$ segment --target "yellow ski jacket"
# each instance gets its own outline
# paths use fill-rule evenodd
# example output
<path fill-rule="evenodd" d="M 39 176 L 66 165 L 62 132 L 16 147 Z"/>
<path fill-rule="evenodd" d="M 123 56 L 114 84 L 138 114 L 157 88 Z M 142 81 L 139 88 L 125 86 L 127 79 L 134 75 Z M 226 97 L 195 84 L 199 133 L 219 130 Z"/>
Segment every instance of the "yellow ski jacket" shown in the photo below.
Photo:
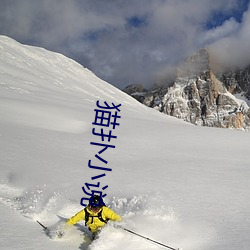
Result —
<path fill-rule="evenodd" d="M 89 212 L 89 218 L 86 224 L 92 233 L 94 233 L 98 231 L 98 229 L 102 228 L 106 223 L 102 221 L 98 218 L 98 215 L 102 210 L 101 215 L 102 219 L 105 221 L 109 220 L 121 222 L 121 217 L 109 208 L 105 206 L 102 207 L 99 211 L 95 212 L 91 211 L 88 206 L 86 207 L 88 214 Z M 69 224 L 73 225 L 80 221 L 81 220 L 85 220 L 85 211 L 84 209 L 80 211 L 75 215 L 73 216 L 67 221 L 67 224 Z"/>

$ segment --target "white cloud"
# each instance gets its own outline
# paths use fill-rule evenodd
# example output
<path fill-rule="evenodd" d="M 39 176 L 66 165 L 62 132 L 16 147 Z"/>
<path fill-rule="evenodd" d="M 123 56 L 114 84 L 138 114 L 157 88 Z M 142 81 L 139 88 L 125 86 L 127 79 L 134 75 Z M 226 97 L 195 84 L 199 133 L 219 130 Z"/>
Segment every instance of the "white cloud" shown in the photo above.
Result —
<path fill-rule="evenodd" d="M 20 41 L 34 43 L 52 50 L 61 52 L 79 61 L 101 77 L 120 87 L 133 82 L 140 82 L 147 85 L 152 83 L 156 76 L 162 75 L 166 68 L 171 67 L 187 56 L 199 49 L 211 43 L 220 51 L 223 44 L 229 47 L 234 46 L 239 38 L 244 43 L 245 39 L 249 38 L 249 27 L 246 14 L 241 25 L 233 18 L 226 21 L 219 27 L 208 31 L 204 28 L 215 12 L 220 11 L 229 15 L 238 4 L 238 0 L 199 0 L 153 0 L 129 0 L 125 1 L 121 0 L 74 0 L 70 1 L 64 0 L 56 0 L 34 1 L 30 0 L 16 1 L 1 0 L 0 5 L 0 33 L 8 35 Z M 138 17 L 145 24 L 138 27 L 129 26 L 130 17 Z M 238 34 L 238 38 L 231 36 L 231 34 Z M 243 47 L 247 47 L 246 43 Z"/>
<path fill-rule="evenodd" d="M 250 57 L 249 53 L 250 49 L 250 9 L 246 12 L 245 12 L 241 23 L 239 23 L 237 28 L 231 33 L 221 39 L 216 40 L 215 42 L 210 45 L 210 49 L 216 57 L 217 62 L 226 66 L 247 66 L 250 62 Z"/>
<path fill-rule="evenodd" d="M 217 41 L 221 39 L 232 35 L 233 34 L 237 33 L 240 27 L 240 25 L 234 18 L 230 18 L 230 19 L 225 21 L 222 25 L 212 29 L 204 31 L 204 34 L 201 34 L 200 43 L 203 44 L 210 44 L 215 41 Z"/>

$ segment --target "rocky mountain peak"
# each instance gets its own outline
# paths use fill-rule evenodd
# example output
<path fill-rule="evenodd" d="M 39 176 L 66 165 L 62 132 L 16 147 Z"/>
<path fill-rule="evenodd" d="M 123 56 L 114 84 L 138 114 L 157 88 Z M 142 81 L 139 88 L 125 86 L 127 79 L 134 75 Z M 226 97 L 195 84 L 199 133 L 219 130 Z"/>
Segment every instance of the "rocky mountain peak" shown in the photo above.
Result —
<path fill-rule="evenodd" d="M 245 101 L 237 98 L 233 94 L 237 92 L 248 93 L 246 89 L 249 85 L 250 76 L 249 71 L 244 70 L 239 72 L 229 72 L 221 74 L 215 74 L 211 66 L 210 56 L 208 50 L 203 49 L 189 57 L 178 67 L 176 79 L 171 86 L 167 86 L 155 87 L 147 91 L 144 89 L 141 91 L 131 92 L 130 94 L 139 101 L 148 106 L 156 109 L 168 115 L 174 116 L 197 125 L 216 127 L 243 129 L 248 129 L 250 126 L 250 111 L 249 107 Z"/>
<path fill-rule="evenodd" d="M 207 50 L 206 49 L 202 49 L 193 55 L 189 57 L 178 67 L 177 72 L 177 77 L 193 77 L 197 75 L 201 75 L 206 73 L 206 72 L 210 70 L 210 65 L 209 54 Z"/>

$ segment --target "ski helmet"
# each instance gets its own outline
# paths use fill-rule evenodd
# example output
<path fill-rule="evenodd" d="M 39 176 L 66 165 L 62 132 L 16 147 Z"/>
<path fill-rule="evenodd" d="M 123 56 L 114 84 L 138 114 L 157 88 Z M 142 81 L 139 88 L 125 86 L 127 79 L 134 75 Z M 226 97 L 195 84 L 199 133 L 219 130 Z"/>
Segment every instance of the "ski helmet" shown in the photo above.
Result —
<path fill-rule="evenodd" d="M 93 206 L 103 206 L 104 204 L 103 200 L 100 196 L 96 195 L 95 195 L 91 197 L 89 201 L 89 204 Z"/>

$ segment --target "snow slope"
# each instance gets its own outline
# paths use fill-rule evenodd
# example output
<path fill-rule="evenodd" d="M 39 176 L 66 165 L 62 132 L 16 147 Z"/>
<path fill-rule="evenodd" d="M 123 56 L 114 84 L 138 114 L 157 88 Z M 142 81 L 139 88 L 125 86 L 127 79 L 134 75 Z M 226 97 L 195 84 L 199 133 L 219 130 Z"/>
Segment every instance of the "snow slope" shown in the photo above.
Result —
<path fill-rule="evenodd" d="M 114 87 L 98 78 L 91 72 L 75 62 L 61 55 L 39 48 L 22 45 L 7 37 L 0 36 L 0 210 L 2 215 L 1 222 L 0 249 L 41 249 L 138 250 L 164 249 L 162 247 L 109 225 L 101 233 L 99 239 L 92 243 L 86 235 L 86 229 L 83 222 L 69 229 L 63 239 L 50 239 L 36 222 L 37 219 L 53 229 L 56 225 L 65 223 L 58 216 L 68 218 L 81 209 L 80 200 L 84 195 L 81 188 L 94 175 L 94 170 L 88 168 L 88 162 L 97 152 L 97 148 L 89 143 L 97 139 L 92 133 L 93 123 L 95 115 L 96 101 L 121 104 L 120 125 L 115 130 L 116 139 L 114 144 L 117 148 L 105 150 L 104 156 L 112 170 L 101 181 L 102 186 L 108 184 L 106 204 L 123 217 L 123 226 L 138 233 L 173 247 L 180 247 L 186 250 L 209 250 L 216 249 L 225 250 L 250 250 L 250 200 L 250 183 L 249 150 L 250 136 L 248 132 L 200 127 L 194 126 L 147 108 Z"/>

